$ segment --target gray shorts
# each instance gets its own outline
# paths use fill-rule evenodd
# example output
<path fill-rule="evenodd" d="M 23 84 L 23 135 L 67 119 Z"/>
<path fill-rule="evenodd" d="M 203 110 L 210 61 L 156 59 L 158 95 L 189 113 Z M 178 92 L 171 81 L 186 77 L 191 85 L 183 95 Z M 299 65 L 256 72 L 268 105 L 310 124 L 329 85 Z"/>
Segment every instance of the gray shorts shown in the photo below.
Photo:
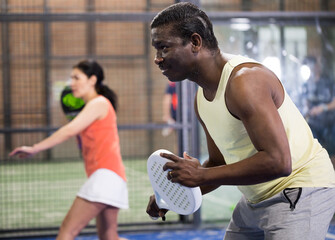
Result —
<path fill-rule="evenodd" d="M 250 203 L 242 196 L 234 211 L 225 235 L 224 240 L 291 240 L 324 240 L 328 230 L 330 222 L 334 215 L 335 211 L 335 188 L 295 188 L 291 189 L 286 189 L 272 197 L 259 203 L 255 204 Z"/>

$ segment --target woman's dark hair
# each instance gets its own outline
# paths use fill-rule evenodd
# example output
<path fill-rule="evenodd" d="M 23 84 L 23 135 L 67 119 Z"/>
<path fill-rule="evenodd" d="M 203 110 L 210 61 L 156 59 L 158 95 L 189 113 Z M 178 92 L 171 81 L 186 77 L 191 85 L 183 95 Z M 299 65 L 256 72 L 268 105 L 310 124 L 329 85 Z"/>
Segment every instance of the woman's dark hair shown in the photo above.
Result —
<path fill-rule="evenodd" d="M 218 43 L 213 31 L 213 26 L 206 13 L 199 8 L 195 5 L 191 3 L 185 2 L 174 4 L 166 8 L 157 14 L 154 18 L 151 23 L 151 29 L 164 25 L 168 25 L 173 24 L 172 31 L 173 35 L 183 38 L 184 42 L 189 41 L 192 34 L 197 33 L 201 36 L 204 44 L 209 50 L 218 50 Z"/>
<path fill-rule="evenodd" d="M 102 68 L 96 61 L 90 60 L 84 60 L 80 62 L 73 66 L 73 68 L 76 68 L 82 71 L 87 77 L 96 76 L 97 80 L 96 85 L 95 83 L 95 88 L 98 94 L 100 94 L 107 98 L 111 103 L 116 112 L 118 106 L 117 97 L 116 93 L 106 85 L 105 86 L 102 82 L 104 79 L 104 73 Z"/>

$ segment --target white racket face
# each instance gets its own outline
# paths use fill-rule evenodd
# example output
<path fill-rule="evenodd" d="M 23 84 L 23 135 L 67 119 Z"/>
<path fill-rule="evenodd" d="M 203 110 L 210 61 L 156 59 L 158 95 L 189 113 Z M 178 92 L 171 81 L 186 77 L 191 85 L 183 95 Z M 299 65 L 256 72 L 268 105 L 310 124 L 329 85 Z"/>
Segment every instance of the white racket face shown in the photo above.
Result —
<path fill-rule="evenodd" d="M 151 184 L 155 192 L 156 197 L 156 201 L 159 207 L 168 209 L 182 215 L 187 215 L 191 214 L 197 210 L 200 206 L 202 201 L 202 197 L 201 192 L 199 187 L 191 188 L 183 186 L 178 183 L 173 183 L 167 179 L 167 175 L 168 171 L 163 171 L 163 167 L 169 160 L 161 157 L 160 154 L 161 152 L 172 153 L 166 150 L 158 150 L 149 157 L 147 164 L 147 169 Z M 160 197 L 164 202 L 160 201 Z"/>

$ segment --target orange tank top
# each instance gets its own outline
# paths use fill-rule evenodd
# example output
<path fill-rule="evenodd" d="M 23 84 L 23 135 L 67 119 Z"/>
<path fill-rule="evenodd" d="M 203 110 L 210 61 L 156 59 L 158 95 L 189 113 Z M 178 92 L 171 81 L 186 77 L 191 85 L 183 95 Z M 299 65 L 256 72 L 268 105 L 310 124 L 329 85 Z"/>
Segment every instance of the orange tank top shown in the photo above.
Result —
<path fill-rule="evenodd" d="M 94 121 L 93 123 L 84 130 L 80 134 L 82 142 L 82 153 L 85 163 L 85 167 L 86 173 L 88 177 L 94 172 L 99 169 L 103 168 L 111 170 L 117 174 L 126 181 L 125 169 L 123 164 L 121 155 L 120 150 L 120 146 L 118 133 L 117 126 L 116 115 L 113 107 L 109 100 L 102 96 L 98 96 L 105 99 L 109 103 L 109 107 L 107 115 L 103 119 Z"/>

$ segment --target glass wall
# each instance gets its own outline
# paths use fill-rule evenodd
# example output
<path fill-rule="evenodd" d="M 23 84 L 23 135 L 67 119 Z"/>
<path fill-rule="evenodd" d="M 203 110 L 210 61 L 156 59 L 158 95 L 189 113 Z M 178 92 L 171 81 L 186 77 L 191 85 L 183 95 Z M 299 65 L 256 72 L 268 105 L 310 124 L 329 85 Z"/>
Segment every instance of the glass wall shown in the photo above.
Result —
<path fill-rule="evenodd" d="M 224 13 L 211 15 L 215 20 L 214 29 L 222 52 L 243 55 L 254 59 L 264 64 L 276 74 L 284 86 L 288 94 L 295 103 L 309 124 L 315 137 L 328 151 L 335 165 L 335 106 L 331 104 L 335 102 L 335 59 L 334 55 L 335 45 L 335 23 L 321 16 L 308 17 L 301 13 L 288 14 L 286 18 L 275 18 L 261 17 L 263 13 L 248 13 L 242 18 L 242 14 L 237 18 L 232 17 L 228 19 Z M 236 203 L 239 199 L 240 193 L 236 187 L 224 186 L 205 196 L 202 208 L 202 219 L 209 221 L 216 219 L 229 219 Z M 206 142 L 204 133 L 201 128 L 201 159 L 205 160 L 207 156 Z M 219 210 L 211 208 L 214 204 Z M 225 21 L 219 21 L 221 17 Z"/>

